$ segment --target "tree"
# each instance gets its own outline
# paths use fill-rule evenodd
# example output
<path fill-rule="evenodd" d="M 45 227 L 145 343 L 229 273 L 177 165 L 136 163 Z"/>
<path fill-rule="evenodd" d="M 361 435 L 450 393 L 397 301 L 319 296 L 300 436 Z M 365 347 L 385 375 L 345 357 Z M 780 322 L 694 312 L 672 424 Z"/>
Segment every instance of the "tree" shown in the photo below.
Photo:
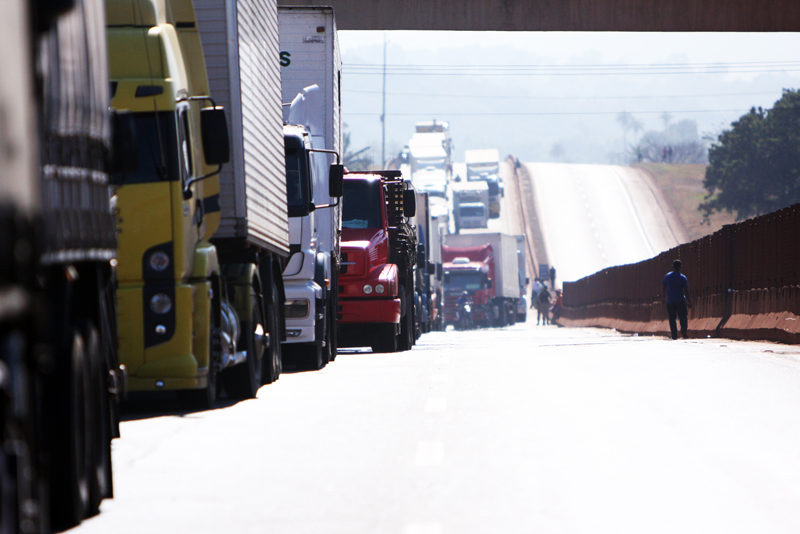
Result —
<path fill-rule="evenodd" d="M 623 130 L 624 142 L 624 150 L 628 151 L 627 135 L 629 130 L 635 133 L 642 131 L 644 127 L 643 123 L 637 119 L 630 113 L 626 111 L 624 111 L 617 114 L 616 120 L 621 126 Z"/>
<path fill-rule="evenodd" d="M 784 90 L 783 95 L 770 111 L 753 107 L 748 113 L 732 124 L 731 128 L 722 132 L 709 150 L 709 166 L 706 171 L 704 186 L 707 192 L 706 201 L 699 206 L 706 216 L 719 211 L 736 212 L 738 220 L 760 215 L 800 202 L 800 92 L 793 90 Z"/>
<path fill-rule="evenodd" d="M 343 138 L 343 163 L 346 168 L 351 171 L 364 170 L 369 170 L 372 163 L 371 159 L 364 156 L 364 153 L 368 151 L 371 148 L 368 146 L 354 152 L 350 151 L 351 141 L 351 133 L 346 129 L 348 124 L 343 124 L 344 131 Z"/>

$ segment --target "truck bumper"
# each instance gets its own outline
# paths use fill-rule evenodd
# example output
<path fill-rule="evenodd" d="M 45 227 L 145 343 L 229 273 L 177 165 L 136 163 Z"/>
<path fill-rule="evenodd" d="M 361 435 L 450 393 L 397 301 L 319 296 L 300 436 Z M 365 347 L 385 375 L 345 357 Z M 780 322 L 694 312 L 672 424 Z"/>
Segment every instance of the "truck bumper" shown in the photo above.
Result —
<path fill-rule="evenodd" d="M 315 327 L 317 318 L 317 313 L 322 313 L 322 309 L 318 310 L 316 305 L 317 301 L 322 300 L 322 289 L 320 285 L 311 280 L 284 280 L 285 294 L 287 300 L 307 300 L 309 304 L 307 316 L 302 318 L 289 318 L 287 312 L 286 327 L 286 341 L 283 343 L 311 343 L 316 341 Z"/>
<path fill-rule="evenodd" d="M 401 301 L 399 297 L 394 299 L 339 299 L 339 306 L 340 310 L 337 316 L 338 324 L 382 323 L 399 323 L 401 318 Z"/>
<path fill-rule="evenodd" d="M 209 317 L 208 283 L 201 283 L 196 285 L 180 284 L 169 286 L 168 291 L 174 289 L 174 323 L 167 319 L 167 332 L 164 336 L 164 341 L 159 343 L 146 342 L 147 337 L 145 330 L 153 320 L 144 315 L 153 313 L 146 309 L 146 294 L 152 291 L 141 285 L 121 285 L 117 291 L 117 301 L 120 363 L 124 365 L 128 374 L 128 391 L 136 391 L 201 388 L 206 386 L 207 375 L 208 320 L 195 321 L 196 317 Z M 200 363 L 195 355 L 200 349 L 204 355 Z M 191 310 L 195 310 L 195 317 Z"/>

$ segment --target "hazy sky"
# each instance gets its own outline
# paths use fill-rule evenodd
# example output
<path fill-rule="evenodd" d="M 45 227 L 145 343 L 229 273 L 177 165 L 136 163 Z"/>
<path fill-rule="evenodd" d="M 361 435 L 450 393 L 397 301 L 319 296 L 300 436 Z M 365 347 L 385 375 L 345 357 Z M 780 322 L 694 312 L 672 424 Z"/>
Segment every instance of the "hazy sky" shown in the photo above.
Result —
<path fill-rule="evenodd" d="M 555 143 L 563 145 L 570 160 L 601 162 L 623 147 L 622 132 L 615 120 L 617 112 L 629 111 L 644 123 L 646 129 L 664 128 L 659 116 L 668 110 L 673 120 L 694 119 L 701 134 L 715 133 L 754 106 L 772 107 L 784 88 L 800 88 L 800 34 L 778 34 L 503 32 L 370 32 L 343 31 L 339 33 L 344 65 L 343 82 L 343 112 L 356 148 L 370 145 L 375 158 L 380 160 L 381 132 L 380 124 L 384 33 L 387 40 L 387 155 L 400 149 L 413 132 L 413 123 L 420 120 L 449 120 L 458 155 L 467 148 L 494 148 L 531 160 L 545 160 Z"/>

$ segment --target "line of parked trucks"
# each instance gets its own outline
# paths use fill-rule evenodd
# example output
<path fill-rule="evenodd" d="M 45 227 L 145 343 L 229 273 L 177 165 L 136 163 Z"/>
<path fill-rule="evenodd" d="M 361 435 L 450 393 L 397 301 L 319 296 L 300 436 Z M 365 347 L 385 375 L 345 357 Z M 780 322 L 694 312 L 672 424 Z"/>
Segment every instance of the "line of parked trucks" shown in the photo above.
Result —
<path fill-rule="evenodd" d="M 333 10 L 327 7 L 278 7 L 273 0 L 10 0 L 0 41 L 10 53 L 0 57 L 0 309 L 0 532 L 49 532 L 70 527 L 98 512 L 101 501 L 113 495 L 111 441 L 119 436 L 119 403 L 138 392 L 174 392 L 187 407 L 211 408 L 221 393 L 230 398 L 254 398 L 260 386 L 278 380 L 284 363 L 317 370 L 336 358 L 338 347 L 371 347 L 376 353 L 409 350 L 422 333 L 447 327 L 447 293 L 476 271 L 474 296 L 485 324 L 510 324 L 514 305 L 511 263 L 517 266 L 518 246 L 499 234 L 486 243 L 444 241 L 450 212 L 436 172 L 443 171 L 445 189 L 452 175 L 449 129 L 435 122 L 420 126 L 419 134 L 435 135 L 447 150 L 428 154 L 423 171 L 433 171 L 432 187 L 417 187 L 400 171 L 346 172 L 342 164 L 341 61 Z"/>

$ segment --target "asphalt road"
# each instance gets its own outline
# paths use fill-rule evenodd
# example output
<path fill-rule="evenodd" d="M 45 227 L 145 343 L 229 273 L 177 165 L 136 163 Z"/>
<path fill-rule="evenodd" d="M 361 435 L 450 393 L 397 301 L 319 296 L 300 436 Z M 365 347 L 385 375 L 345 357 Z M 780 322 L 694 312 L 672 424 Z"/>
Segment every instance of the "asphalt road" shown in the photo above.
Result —
<path fill-rule="evenodd" d="M 500 330 L 426 334 L 412 351 L 398 354 L 343 353 L 323 371 L 285 374 L 276 384 L 261 388 L 258 398 L 206 412 L 186 413 L 170 408 L 156 412 L 141 406 L 122 423 L 122 438 L 114 443 L 115 499 L 104 502 L 101 514 L 74 530 L 81 533 L 395 533 L 399 534 L 504 533 L 739 533 L 800 531 L 800 456 L 796 451 L 800 433 L 800 349 L 763 344 L 624 337 L 608 331 L 537 327 L 528 323 Z"/>
<path fill-rule="evenodd" d="M 560 280 L 573 281 L 610 266 L 637 262 L 651 257 L 684 241 L 682 235 L 639 171 L 626 167 L 617 166 L 537 163 L 526 163 L 534 183 L 537 207 L 546 243 L 550 264 L 556 267 Z"/>

